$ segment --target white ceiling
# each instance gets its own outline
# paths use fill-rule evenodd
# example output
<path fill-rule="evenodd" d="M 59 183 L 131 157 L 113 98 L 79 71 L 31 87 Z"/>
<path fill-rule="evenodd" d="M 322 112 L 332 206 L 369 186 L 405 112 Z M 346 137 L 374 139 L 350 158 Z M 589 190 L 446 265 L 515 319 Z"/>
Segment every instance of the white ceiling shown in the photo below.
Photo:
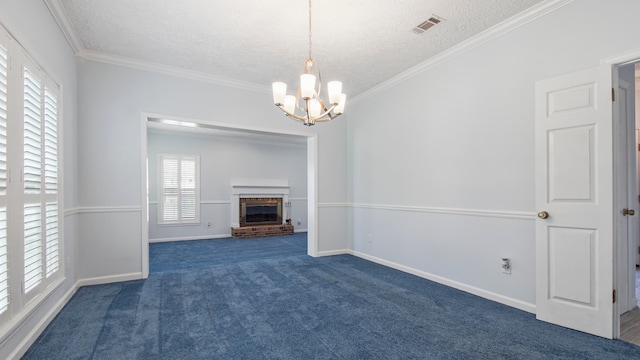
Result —
<path fill-rule="evenodd" d="M 304 0 L 182 0 L 45 0 L 53 11 L 79 56 L 140 63 L 186 70 L 229 81 L 253 85 L 267 89 L 273 81 L 285 81 L 294 89 L 308 53 L 308 2 Z M 539 3 L 544 0 L 315 0 L 313 7 L 312 55 L 321 70 L 323 81 L 343 80 L 343 91 L 351 98 L 393 77 Z M 433 15 L 443 18 L 443 22 L 420 35 L 411 30 Z"/>

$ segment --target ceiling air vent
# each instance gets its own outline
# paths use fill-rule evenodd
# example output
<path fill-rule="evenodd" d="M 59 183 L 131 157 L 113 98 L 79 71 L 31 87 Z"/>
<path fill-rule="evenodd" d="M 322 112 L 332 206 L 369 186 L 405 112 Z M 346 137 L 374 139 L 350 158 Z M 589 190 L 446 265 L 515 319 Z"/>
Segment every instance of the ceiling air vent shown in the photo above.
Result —
<path fill-rule="evenodd" d="M 412 31 L 417 34 L 421 34 L 425 32 L 427 30 L 440 23 L 443 19 L 434 15 L 414 28 L 413 27 Z"/>

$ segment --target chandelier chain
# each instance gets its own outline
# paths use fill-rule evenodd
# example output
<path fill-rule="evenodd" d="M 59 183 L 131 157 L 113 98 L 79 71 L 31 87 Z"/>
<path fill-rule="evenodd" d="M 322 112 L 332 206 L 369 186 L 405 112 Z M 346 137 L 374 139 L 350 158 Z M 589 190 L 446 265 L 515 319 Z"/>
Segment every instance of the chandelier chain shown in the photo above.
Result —
<path fill-rule="evenodd" d="M 309 1 L 309 30 L 308 34 L 309 50 L 309 58 L 312 58 L 312 9 L 311 11 L 312 4 L 311 6 L 312 1 L 310 0 Z"/>

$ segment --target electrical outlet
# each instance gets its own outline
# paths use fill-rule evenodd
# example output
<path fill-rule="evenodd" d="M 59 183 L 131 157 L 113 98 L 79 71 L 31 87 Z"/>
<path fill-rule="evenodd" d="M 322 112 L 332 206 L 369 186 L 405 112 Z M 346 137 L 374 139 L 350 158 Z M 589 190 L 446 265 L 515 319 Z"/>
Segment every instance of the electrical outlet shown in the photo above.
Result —
<path fill-rule="evenodd" d="M 211 227 L 211 223 L 209 220 L 207 223 L 207 227 L 210 228 Z"/>
<path fill-rule="evenodd" d="M 510 275 L 511 273 L 511 262 L 509 258 L 501 258 L 501 263 L 502 273 Z"/>
<path fill-rule="evenodd" d="M 298 219 L 297 224 L 297 225 L 301 225 L 302 223 L 301 219 Z"/>

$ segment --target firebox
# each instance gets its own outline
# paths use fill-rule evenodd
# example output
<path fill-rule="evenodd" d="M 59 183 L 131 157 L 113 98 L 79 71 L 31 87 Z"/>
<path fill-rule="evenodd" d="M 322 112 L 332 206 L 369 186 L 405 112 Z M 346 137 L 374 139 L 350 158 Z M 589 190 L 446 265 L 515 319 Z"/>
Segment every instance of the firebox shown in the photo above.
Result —
<path fill-rule="evenodd" d="M 282 198 L 239 198 L 240 216 L 240 227 L 260 225 L 280 225 L 283 223 L 282 214 Z"/>

